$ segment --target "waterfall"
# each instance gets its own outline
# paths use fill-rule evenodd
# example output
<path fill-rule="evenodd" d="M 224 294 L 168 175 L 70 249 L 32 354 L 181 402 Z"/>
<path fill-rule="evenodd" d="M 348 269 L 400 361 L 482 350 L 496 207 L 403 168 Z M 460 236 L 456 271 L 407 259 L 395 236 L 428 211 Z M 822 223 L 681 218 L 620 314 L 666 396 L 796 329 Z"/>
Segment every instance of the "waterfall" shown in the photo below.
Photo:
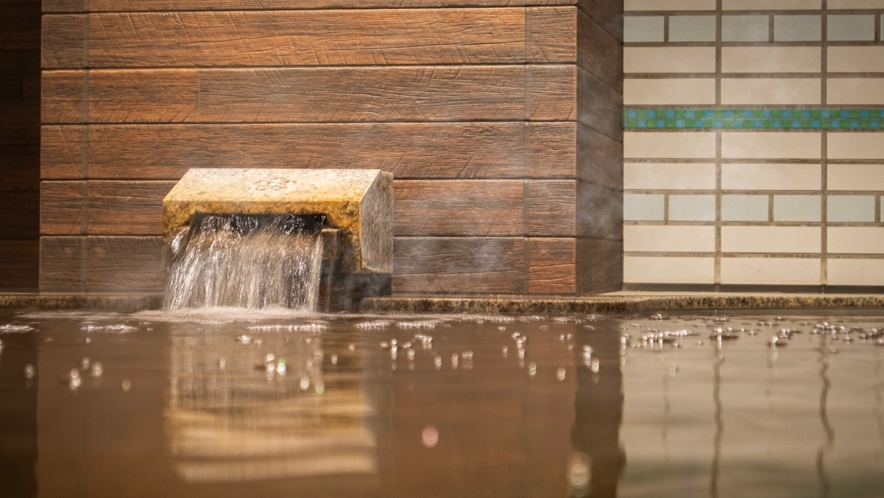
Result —
<path fill-rule="evenodd" d="M 260 308 L 281 307 L 305 311 L 314 311 L 317 305 L 323 248 L 320 233 L 326 216 L 208 214 L 195 216 L 190 226 L 176 234 L 169 243 L 164 305 L 165 310 L 176 310 L 184 308 L 226 307 Z"/>

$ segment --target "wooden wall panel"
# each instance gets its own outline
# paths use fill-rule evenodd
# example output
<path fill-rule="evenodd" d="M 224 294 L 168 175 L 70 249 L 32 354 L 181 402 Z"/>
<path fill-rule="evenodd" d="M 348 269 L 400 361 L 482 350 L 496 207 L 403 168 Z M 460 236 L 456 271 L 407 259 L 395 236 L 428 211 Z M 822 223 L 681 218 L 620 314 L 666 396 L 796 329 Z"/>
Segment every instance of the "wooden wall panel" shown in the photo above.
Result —
<path fill-rule="evenodd" d="M 0 99 L 0 144 L 39 144 L 40 103 L 40 99 L 13 98 L 15 99 Z"/>
<path fill-rule="evenodd" d="M 571 238 L 557 239 L 528 239 L 528 249 L 530 265 L 528 274 L 529 278 L 529 292 L 535 294 L 572 294 L 576 292 L 576 240 Z"/>
<path fill-rule="evenodd" d="M 535 237 L 576 236 L 576 216 L 577 182 L 570 180 L 558 180 L 556 181 L 530 181 L 529 186 L 527 203 L 528 207 L 528 234 Z"/>
<path fill-rule="evenodd" d="M 535 62 L 575 62 L 576 7 L 529 8 L 532 18 L 532 32 L 526 37 L 525 24 L 526 10 L 521 8 L 409 9 L 371 10 L 182 12 L 173 16 L 163 13 L 113 13 L 85 15 L 48 15 L 44 18 L 43 63 L 44 68 L 82 68 L 87 62 L 81 48 L 88 21 L 88 65 L 94 68 L 258 66 L 298 66 L 523 63 L 528 53 Z"/>
<path fill-rule="evenodd" d="M 623 59 L 621 42 L 583 12 L 579 12 L 577 20 L 579 39 L 577 45 L 578 49 L 577 60 L 577 65 L 607 85 L 616 90 L 622 92 L 623 67 L 622 63 Z"/>
<path fill-rule="evenodd" d="M 538 66 L 524 66 L 460 66 L 325 68 L 244 69 L 98 70 L 88 73 L 88 121 L 93 123 L 184 122 L 235 123 L 240 122 L 348 122 L 518 120 L 528 117 L 538 121 L 573 120 L 576 116 L 576 72 L 573 66 Z M 48 71 L 43 74 L 43 124 L 85 123 L 83 71 Z"/>
<path fill-rule="evenodd" d="M 35 240 L 39 235 L 39 192 L 0 192 L 0 211 L 3 217 L 0 226 L 0 240 Z"/>
<path fill-rule="evenodd" d="M 89 10 L 93 12 L 190 11 L 262 10 L 329 9 L 409 8 L 448 7 L 498 7 L 542 5 L 573 5 L 577 0 L 300 0 L 296 1 L 290 0 L 89 0 Z M 43 0 L 43 12 L 82 12 L 84 5 L 83 0 Z M 595 0 L 599 2 L 606 2 L 610 0 Z"/>
<path fill-rule="evenodd" d="M 533 178 L 575 178 L 576 125 L 572 123 L 540 123 L 506 122 L 491 123 L 273 124 L 185 125 L 90 125 L 87 132 L 79 125 L 47 125 L 42 128 L 42 174 L 44 179 L 79 179 L 83 173 L 83 139 L 89 137 L 87 165 L 89 177 L 95 179 L 178 179 L 191 167 L 269 168 L 351 168 L 382 169 L 393 173 L 396 179 L 467 179 L 522 178 L 526 173 Z"/>
<path fill-rule="evenodd" d="M 73 235 L 82 233 L 84 204 L 83 193 L 86 192 L 85 209 L 87 214 L 86 235 L 162 235 L 162 200 L 176 182 L 130 181 L 92 181 L 86 182 L 78 181 L 44 181 L 42 185 L 41 212 L 41 234 L 46 235 Z"/>
<path fill-rule="evenodd" d="M 4 176 L 0 182 L 0 192 L 39 192 L 39 176 L 40 146 L 36 144 L 12 144 L 10 145 L 0 145 L 0 171 Z"/>
<path fill-rule="evenodd" d="M 434 294 L 456 293 L 467 294 L 487 294 L 491 293 L 520 294 L 526 291 L 524 270 L 525 258 L 524 238 L 448 238 L 398 237 L 394 244 L 393 293 Z"/>
<path fill-rule="evenodd" d="M 39 240 L 0 240 L 0 288 L 7 290 L 31 290 L 37 287 L 39 264 Z"/>
<path fill-rule="evenodd" d="M 623 190 L 623 143 L 590 128 L 582 123 L 577 124 L 577 149 L 578 153 L 577 162 L 577 177 L 583 181 L 612 189 Z"/>
<path fill-rule="evenodd" d="M 606 135 L 614 140 L 622 142 L 622 93 L 608 86 L 582 69 L 578 69 L 578 84 L 579 88 L 578 107 L 578 122 Z"/>
<path fill-rule="evenodd" d="M 0 50 L 40 50 L 40 2 L 31 0 L 10 1 L 2 1 L 2 8 L 0 18 Z"/>
<path fill-rule="evenodd" d="M 161 292 L 164 275 L 161 237 L 44 237 L 40 241 L 41 270 L 40 275 L 40 289 L 44 292 L 123 292 L 128 293 L 151 292 Z"/>

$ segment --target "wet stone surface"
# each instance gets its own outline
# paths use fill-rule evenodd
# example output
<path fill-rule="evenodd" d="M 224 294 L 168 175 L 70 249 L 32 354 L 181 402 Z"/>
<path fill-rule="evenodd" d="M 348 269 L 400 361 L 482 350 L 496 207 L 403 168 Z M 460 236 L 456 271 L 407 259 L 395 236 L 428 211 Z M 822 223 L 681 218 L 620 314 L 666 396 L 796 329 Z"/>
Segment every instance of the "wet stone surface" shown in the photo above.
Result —
<path fill-rule="evenodd" d="M 617 315 L 298 315 L 283 311 L 251 312 L 216 309 L 199 312 L 114 314 L 3 311 L 0 320 L 0 496 L 187 496 L 544 497 L 563 496 L 879 496 L 884 486 L 884 315 L 833 312 L 705 313 Z"/>

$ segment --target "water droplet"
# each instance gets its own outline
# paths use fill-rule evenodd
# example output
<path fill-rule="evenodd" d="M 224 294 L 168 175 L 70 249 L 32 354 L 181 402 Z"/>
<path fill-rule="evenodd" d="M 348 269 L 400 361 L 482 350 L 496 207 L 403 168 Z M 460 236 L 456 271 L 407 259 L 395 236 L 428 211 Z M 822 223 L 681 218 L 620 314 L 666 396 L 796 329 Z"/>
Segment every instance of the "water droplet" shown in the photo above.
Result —
<path fill-rule="evenodd" d="M 79 370 L 77 369 L 72 369 L 69 373 L 69 378 L 72 379 L 79 378 Z"/>
<path fill-rule="evenodd" d="M 427 425 L 422 432 L 421 439 L 424 446 L 428 448 L 432 448 L 436 446 L 438 442 L 439 438 L 439 434 L 437 429 L 432 425 Z"/>
<path fill-rule="evenodd" d="M 268 353 L 265 357 L 265 363 L 269 363 L 274 361 L 275 357 L 275 355 L 271 353 Z"/>
<path fill-rule="evenodd" d="M 560 381 L 564 381 L 566 377 L 566 371 L 565 367 L 559 367 L 557 371 L 557 380 Z"/>
<path fill-rule="evenodd" d="M 348 348 L 350 351 L 354 351 L 355 349 L 355 344 L 351 344 L 353 343 L 349 344 L 348 343 Z"/>
<path fill-rule="evenodd" d="M 593 358 L 591 362 L 590 369 L 593 373 L 598 373 L 600 369 L 600 362 L 598 358 Z"/>
<path fill-rule="evenodd" d="M 91 369 L 91 373 L 93 377 L 101 377 L 103 373 L 103 366 L 101 362 L 96 361 L 92 363 Z"/>
<path fill-rule="evenodd" d="M 578 498 L 582 498 L 588 494 L 591 477 L 591 458 L 586 453 L 578 452 L 574 452 L 569 457 L 567 469 L 568 481 L 571 488 L 571 496 Z"/>
<path fill-rule="evenodd" d="M 507 358 L 508 354 L 508 350 L 507 346 L 503 346 L 502 349 L 502 354 L 504 358 Z"/>
<path fill-rule="evenodd" d="M 281 375 L 285 375 L 285 374 L 287 370 L 286 363 L 284 359 L 280 359 L 277 363 L 276 368 L 276 372 Z"/>
<path fill-rule="evenodd" d="M 27 379 L 31 379 L 35 376 L 36 372 L 35 367 L 31 364 L 27 364 L 24 369 L 25 375 Z"/>
<path fill-rule="evenodd" d="M 333 353 L 330 358 L 332 364 L 337 364 L 338 360 L 338 355 Z"/>
<path fill-rule="evenodd" d="M 301 389 L 301 390 L 305 390 L 309 388 L 310 383 L 310 379 L 307 377 L 303 377 L 300 379 L 300 383 L 299 385 Z"/>
<path fill-rule="evenodd" d="M 315 384 L 314 389 L 317 394 L 323 394 L 325 389 L 324 388 L 324 383 L 321 381 L 317 381 Z"/>
<path fill-rule="evenodd" d="M 224 358 L 220 358 L 219 361 L 219 368 L 220 370 L 224 370 L 226 367 L 226 359 Z"/>
<path fill-rule="evenodd" d="M 123 379 L 122 384 L 121 382 L 121 387 L 124 392 L 128 392 L 131 388 L 131 381 L 128 379 Z"/>
<path fill-rule="evenodd" d="M 528 368 L 529 374 L 532 377 L 536 375 L 537 371 L 537 367 L 536 363 L 532 362 L 528 364 Z"/>
<path fill-rule="evenodd" d="M 451 361 L 452 367 L 456 369 L 458 367 L 458 363 L 459 357 L 458 353 L 453 353 L 451 357 Z"/>
<path fill-rule="evenodd" d="M 673 364 L 670 364 L 668 369 L 669 375 L 674 377 L 677 373 L 678 372 L 678 368 L 677 365 Z"/>
<path fill-rule="evenodd" d="M 85 340 L 85 344 L 91 344 L 91 338 L 88 338 L 88 336 Z"/>
<path fill-rule="evenodd" d="M 442 365 L 442 357 L 438 355 L 437 354 L 434 358 L 434 364 L 436 369 L 440 369 Z"/>
<path fill-rule="evenodd" d="M 408 360 L 413 361 L 415 358 L 415 350 L 413 349 L 408 349 L 407 352 L 407 356 Z"/>

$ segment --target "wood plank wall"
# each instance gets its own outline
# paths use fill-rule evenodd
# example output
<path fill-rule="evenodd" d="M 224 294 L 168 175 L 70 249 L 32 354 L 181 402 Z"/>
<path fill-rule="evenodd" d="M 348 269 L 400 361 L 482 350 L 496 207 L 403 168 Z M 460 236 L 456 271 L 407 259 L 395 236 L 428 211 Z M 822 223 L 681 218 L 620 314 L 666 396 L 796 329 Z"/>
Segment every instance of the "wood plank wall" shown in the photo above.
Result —
<path fill-rule="evenodd" d="M 0 2 L 0 177 L 0 278 L 0 290 L 36 290 L 38 276 L 39 194 L 40 60 L 40 0 Z"/>
<path fill-rule="evenodd" d="M 596 189 L 611 196 L 620 189 L 620 32 L 622 7 L 600 0 L 438 0 L 43 0 L 41 175 L 41 291 L 155 291 L 161 288 L 161 200 L 178 179 L 191 167 L 310 168 L 379 168 L 395 174 L 395 243 L 393 289 L 395 293 L 579 293 L 603 287 L 611 272 L 578 257 L 580 247 L 606 254 L 618 244 L 620 223 L 613 214 L 582 216 Z M 601 93 L 605 102 L 579 96 L 581 91 Z M 616 223 L 618 234 L 599 236 L 603 231 Z"/>

